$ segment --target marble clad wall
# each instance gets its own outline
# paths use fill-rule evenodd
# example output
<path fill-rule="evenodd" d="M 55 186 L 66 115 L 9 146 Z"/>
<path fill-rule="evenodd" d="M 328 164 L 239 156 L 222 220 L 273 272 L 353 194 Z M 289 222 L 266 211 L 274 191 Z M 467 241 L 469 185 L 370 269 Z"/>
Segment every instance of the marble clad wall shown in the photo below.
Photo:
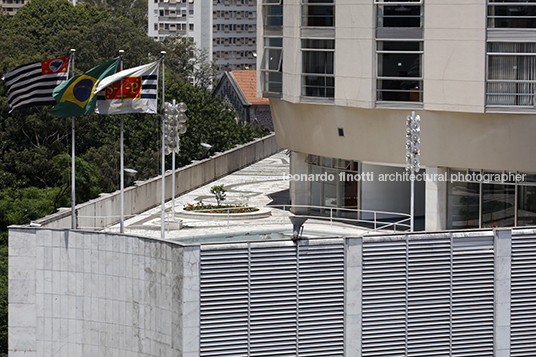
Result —
<path fill-rule="evenodd" d="M 130 236 L 63 230 L 12 228 L 9 235 L 9 356 L 60 356 L 192 356 L 197 353 L 198 344 L 193 336 L 198 329 L 198 248 L 188 248 L 169 242 Z M 190 312 L 183 317 L 184 306 Z"/>

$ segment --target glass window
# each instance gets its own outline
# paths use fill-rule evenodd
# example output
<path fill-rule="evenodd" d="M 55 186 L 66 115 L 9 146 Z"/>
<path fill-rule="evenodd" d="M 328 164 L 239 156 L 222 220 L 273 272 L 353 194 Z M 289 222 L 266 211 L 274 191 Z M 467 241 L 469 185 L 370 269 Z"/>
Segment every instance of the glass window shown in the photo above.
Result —
<path fill-rule="evenodd" d="M 333 0 L 302 0 L 302 25 L 312 27 L 334 27 L 334 9 Z"/>
<path fill-rule="evenodd" d="M 274 27 L 281 28 L 283 25 L 283 5 L 273 5 L 271 6 L 263 6 L 264 18 L 264 26 L 269 27 Z"/>
<path fill-rule="evenodd" d="M 536 225 L 536 186 L 518 186 L 518 199 L 517 206 L 518 226 Z"/>
<path fill-rule="evenodd" d="M 518 0 L 488 0 L 488 28 L 536 28 L 536 1 Z"/>
<path fill-rule="evenodd" d="M 487 105 L 528 106 L 535 106 L 536 80 L 536 43 L 510 43 L 492 42 L 488 44 L 488 67 L 487 90 Z"/>
<path fill-rule="evenodd" d="M 327 179 L 322 182 L 324 186 L 324 206 L 331 207 L 338 207 L 337 183 L 338 174 L 336 170 L 330 169 L 324 169 L 324 177 Z"/>
<path fill-rule="evenodd" d="M 451 178 L 447 185 L 447 229 L 474 228 L 487 228 L 536 225 L 536 182 L 531 181 L 529 177 L 536 177 L 536 174 L 526 174 L 513 172 L 493 171 L 449 169 L 449 174 Z M 515 177 L 519 177 L 517 183 Z"/>
<path fill-rule="evenodd" d="M 377 101 L 409 101 L 422 102 L 423 85 L 422 70 L 422 41 L 413 42 L 401 41 L 377 41 Z"/>
<path fill-rule="evenodd" d="M 282 38 L 264 38 L 264 51 L 261 66 L 261 78 L 263 85 L 263 91 L 269 92 L 282 93 Z"/>
<path fill-rule="evenodd" d="M 458 229 L 479 228 L 479 200 L 480 184 L 476 183 L 462 182 L 457 182 L 456 181 L 448 183 L 447 200 L 447 229 Z"/>
<path fill-rule="evenodd" d="M 338 175 L 340 182 L 339 186 L 341 199 L 340 206 L 346 209 L 341 211 L 341 217 L 358 219 L 357 211 L 351 211 L 359 209 L 359 199 L 358 195 L 359 191 L 359 182 L 357 178 L 358 170 L 357 162 L 349 161 L 347 167 L 352 171 L 340 171 Z"/>
<path fill-rule="evenodd" d="M 334 217 L 351 218 L 355 219 L 358 217 L 359 201 L 359 179 L 357 179 L 359 172 L 359 166 L 358 162 L 344 160 L 346 169 L 335 168 L 334 166 L 341 166 L 338 159 L 310 155 L 306 161 L 309 165 L 309 172 L 312 176 L 309 180 L 309 204 L 315 206 L 344 208 L 344 210 L 338 209 L 331 211 L 328 209 L 312 209 L 312 211 L 327 215 L 333 214 Z"/>
<path fill-rule="evenodd" d="M 334 98 L 334 40 L 302 40 L 302 96 L 325 97 Z"/>
<path fill-rule="evenodd" d="M 315 206 L 323 206 L 322 197 L 322 181 L 310 180 L 310 205 Z M 319 177 L 322 173 L 322 169 L 321 167 L 310 165 L 310 173 L 315 177 Z M 319 209 L 314 209 L 312 210 L 316 211 Z"/>
<path fill-rule="evenodd" d="M 417 28 L 421 28 L 423 24 L 422 23 L 423 16 L 422 9 L 422 1 L 418 0 L 394 1 L 396 0 L 387 0 L 383 1 L 376 1 L 377 7 L 377 27 Z"/>
<path fill-rule="evenodd" d="M 482 228 L 505 227 L 510 227 L 515 225 L 515 185 L 493 184 L 482 184 Z"/>

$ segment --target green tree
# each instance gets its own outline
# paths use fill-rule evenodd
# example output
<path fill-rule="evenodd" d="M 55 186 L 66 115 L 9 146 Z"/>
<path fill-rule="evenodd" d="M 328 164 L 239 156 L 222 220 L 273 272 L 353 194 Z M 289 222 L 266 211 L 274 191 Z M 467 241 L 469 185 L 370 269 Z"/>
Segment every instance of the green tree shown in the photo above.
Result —
<path fill-rule="evenodd" d="M 100 10 L 109 12 L 114 17 L 123 17 L 131 19 L 136 27 L 147 33 L 147 12 L 148 10 L 147 1 L 141 0 L 105 0 L 107 1 L 99 0 L 85 0 L 80 3 L 85 3 L 94 6 Z"/>
<path fill-rule="evenodd" d="M 218 208 L 221 204 L 226 198 L 226 194 L 227 190 L 225 189 L 223 184 L 221 185 L 215 185 L 210 188 L 210 193 L 212 193 L 214 195 L 217 202 L 217 203 Z"/>
<path fill-rule="evenodd" d="M 183 37 L 179 35 L 173 35 L 165 38 L 163 42 L 166 49 L 166 64 L 170 69 L 178 74 L 182 83 L 187 83 L 192 82 L 197 86 L 207 89 L 213 84 L 217 74 L 217 68 L 214 61 L 209 62 L 207 52 L 196 47 L 192 38 Z"/>
<path fill-rule="evenodd" d="M 224 151 L 264 133 L 238 123 L 235 119 L 237 113 L 218 99 L 213 98 L 209 90 L 216 73 L 215 64 L 207 60 L 207 53 L 199 49 L 192 40 L 178 36 L 169 37 L 161 43 L 146 36 L 147 3 L 142 0 L 88 0 L 74 7 L 68 0 L 32 0 L 12 17 L 0 14 L 0 71 L 4 72 L 20 65 L 66 55 L 74 48 L 76 73 L 82 73 L 118 55 L 120 49 L 125 51 L 123 58 L 125 69 L 161 59 L 161 51 L 166 51 L 166 101 L 180 100 L 188 105 L 187 132 L 181 136 L 181 149 L 177 165 L 182 166 L 202 157 L 201 142 L 212 144 L 212 152 Z M 7 91 L 3 80 L 0 84 L 0 356 L 7 353 L 7 226 L 14 224 L 25 224 L 52 213 L 59 207 L 70 205 L 71 163 L 71 119 L 50 116 L 48 107 L 20 109 L 10 113 L 7 98 Z M 94 113 L 75 118 L 76 192 L 77 204 L 93 198 L 100 193 L 117 190 L 119 186 L 119 115 L 99 115 Z M 147 179 L 160 173 L 161 114 L 124 114 L 125 166 L 138 171 L 137 180 Z M 171 168 L 171 156 L 167 155 L 167 168 Z"/>
<path fill-rule="evenodd" d="M 66 206 L 70 203 L 65 196 L 61 196 L 61 187 L 41 189 L 34 187 L 28 187 L 21 189 L 15 189 L 9 188 L 0 192 L 0 231 L 6 231 L 7 227 L 12 224 L 19 225 L 25 224 L 52 213 L 60 206 Z"/>

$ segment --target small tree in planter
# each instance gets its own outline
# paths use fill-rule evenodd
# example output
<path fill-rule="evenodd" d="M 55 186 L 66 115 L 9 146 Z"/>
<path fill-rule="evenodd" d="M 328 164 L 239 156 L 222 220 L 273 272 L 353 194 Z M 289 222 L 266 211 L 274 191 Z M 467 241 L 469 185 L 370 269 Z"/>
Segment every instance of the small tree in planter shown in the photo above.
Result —
<path fill-rule="evenodd" d="M 227 190 L 223 187 L 223 183 L 222 185 L 216 185 L 211 187 L 210 189 L 210 193 L 215 195 L 216 201 L 217 201 L 217 205 L 220 206 L 220 203 L 224 201 L 226 198 L 226 194 Z"/>

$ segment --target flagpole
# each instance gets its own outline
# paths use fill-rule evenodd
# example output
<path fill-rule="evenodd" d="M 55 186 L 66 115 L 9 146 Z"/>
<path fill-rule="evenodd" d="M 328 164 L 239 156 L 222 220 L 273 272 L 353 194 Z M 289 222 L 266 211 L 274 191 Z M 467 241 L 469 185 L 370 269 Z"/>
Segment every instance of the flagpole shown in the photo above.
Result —
<path fill-rule="evenodd" d="M 75 189 L 75 116 L 71 117 L 72 121 L 72 149 L 71 154 L 72 158 L 71 179 L 71 229 L 76 229 L 76 213 L 75 208 L 76 204 Z M 73 77 L 75 73 L 75 55 L 76 49 L 71 49 L 72 73 Z"/>
<path fill-rule="evenodd" d="M 172 221 L 176 220 L 175 219 L 175 150 L 173 150 L 172 155 Z M 173 99 L 173 106 L 174 108 L 176 104 L 176 100 L 174 99 Z"/>
<path fill-rule="evenodd" d="M 123 115 L 121 112 L 120 117 L 120 233 L 124 233 L 124 122 Z M 119 50 L 120 56 L 120 71 L 124 70 L 123 69 L 123 56 L 124 50 Z M 121 101 L 123 101 L 123 83 L 122 79 L 120 84 L 121 88 L 120 91 L 121 97 Z"/>
<path fill-rule="evenodd" d="M 161 106 L 162 114 L 161 118 L 162 122 L 162 138 L 161 136 L 162 146 L 161 148 L 162 152 L 162 167 L 161 190 L 161 238 L 165 240 L 165 122 L 164 118 L 165 100 L 165 64 L 164 62 L 166 51 L 161 51 L 162 57 L 162 108 Z"/>

